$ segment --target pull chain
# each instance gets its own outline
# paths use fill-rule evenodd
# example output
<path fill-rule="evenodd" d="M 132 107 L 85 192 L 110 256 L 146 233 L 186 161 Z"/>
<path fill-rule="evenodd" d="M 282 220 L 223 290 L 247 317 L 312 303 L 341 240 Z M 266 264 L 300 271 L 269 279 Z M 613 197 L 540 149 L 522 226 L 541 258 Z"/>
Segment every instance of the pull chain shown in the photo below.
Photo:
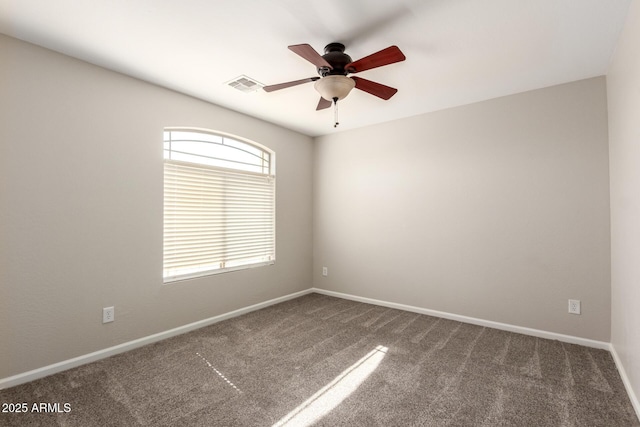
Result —
<path fill-rule="evenodd" d="M 334 128 L 335 128 L 339 125 L 338 116 L 338 108 L 337 104 L 338 98 L 336 97 L 333 98 L 334 104 L 334 123 L 335 121 Z"/>

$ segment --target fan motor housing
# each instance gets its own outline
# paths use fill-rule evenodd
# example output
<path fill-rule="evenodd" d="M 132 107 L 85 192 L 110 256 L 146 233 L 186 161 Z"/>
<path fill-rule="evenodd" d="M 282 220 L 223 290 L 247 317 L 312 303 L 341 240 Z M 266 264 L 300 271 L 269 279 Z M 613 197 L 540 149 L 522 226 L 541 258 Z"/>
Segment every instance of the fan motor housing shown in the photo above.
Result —
<path fill-rule="evenodd" d="M 345 47 L 342 43 L 333 42 L 324 47 L 325 54 L 321 56 L 334 68 L 329 70 L 327 67 L 318 67 L 318 74 L 323 77 L 329 75 L 346 75 L 349 73 L 344 69 L 349 63 L 353 62 L 350 56 L 344 53 Z"/>

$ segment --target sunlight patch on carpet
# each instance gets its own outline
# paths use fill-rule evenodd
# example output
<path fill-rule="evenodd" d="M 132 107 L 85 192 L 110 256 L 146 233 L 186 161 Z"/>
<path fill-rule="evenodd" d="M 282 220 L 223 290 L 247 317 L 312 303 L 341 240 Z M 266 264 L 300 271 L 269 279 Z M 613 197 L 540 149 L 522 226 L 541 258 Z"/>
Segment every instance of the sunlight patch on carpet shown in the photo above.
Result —
<path fill-rule="evenodd" d="M 206 365 L 214 371 L 220 378 L 237 391 L 241 393 L 243 392 L 235 385 L 225 376 L 219 371 L 204 357 L 199 353 L 196 352 L 196 355 L 200 357 L 206 364 Z"/>
<path fill-rule="evenodd" d="M 336 407 L 356 390 L 375 370 L 385 356 L 389 348 L 379 345 L 376 348 L 345 370 L 337 377 L 292 411 L 272 426 L 279 427 L 287 425 L 304 426 L 308 426 L 313 424 Z"/>

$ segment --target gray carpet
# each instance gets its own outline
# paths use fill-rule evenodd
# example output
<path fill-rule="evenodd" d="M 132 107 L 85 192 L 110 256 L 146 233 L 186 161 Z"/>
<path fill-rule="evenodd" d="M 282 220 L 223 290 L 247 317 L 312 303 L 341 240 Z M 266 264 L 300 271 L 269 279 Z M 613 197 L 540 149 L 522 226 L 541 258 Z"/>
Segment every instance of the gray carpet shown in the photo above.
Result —
<path fill-rule="evenodd" d="M 0 402 L 37 402 L 70 404 L 70 413 L 0 414 L 0 426 L 44 425 L 79 426 L 271 426 L 276 425 L 379 426 L 640 426 L 609 352 L 315 294 L 311 294 L 167 340 L 0 392 Z"/>

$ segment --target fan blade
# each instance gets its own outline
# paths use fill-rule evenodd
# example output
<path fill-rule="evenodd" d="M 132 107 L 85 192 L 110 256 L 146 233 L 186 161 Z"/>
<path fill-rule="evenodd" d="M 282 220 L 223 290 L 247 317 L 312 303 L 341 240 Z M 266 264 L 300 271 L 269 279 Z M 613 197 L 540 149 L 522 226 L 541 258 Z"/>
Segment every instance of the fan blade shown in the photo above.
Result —
<path fill-rule="evenodd" d="M 301 44 L 295 45 L 288 46 L 289 49 L 300 56 L 313 64 L 319 68 L 325 67 L 329 69 L 333 68 L 323 57 L 308 44 Z"/>
<path fill-rule="evenodd" d="M 397 93 L 397 89 L 376 82 L 353 76 L 355 77 L 351 77 L 356 83 L 355 87 L 361 90 L 385 100 L 387 100 Z"/>
<path fill-rule="evenodd" d="M 313 77 L 309 78 L 278 84 L 266 86 L 263 87 L 263 91 L 270 92 L 294 86 L 301 84 L 310 82 L 315 81 L 320 79 L 320 77 Z"/>
<path fill-rule="evenodd" d="M 345 66 L 345 70 L 351 73 L 355 73 L 402 61 L 406 59 L 405 55 L 400 50 L 397 46 L 394 45 L 365 57 L 350 63 Z"/>
<path fill-rule="evenodd" d="M 332 105 L 332 102 L 320 97 L 316 110 L 317 111 L 328 108 Z"/>

